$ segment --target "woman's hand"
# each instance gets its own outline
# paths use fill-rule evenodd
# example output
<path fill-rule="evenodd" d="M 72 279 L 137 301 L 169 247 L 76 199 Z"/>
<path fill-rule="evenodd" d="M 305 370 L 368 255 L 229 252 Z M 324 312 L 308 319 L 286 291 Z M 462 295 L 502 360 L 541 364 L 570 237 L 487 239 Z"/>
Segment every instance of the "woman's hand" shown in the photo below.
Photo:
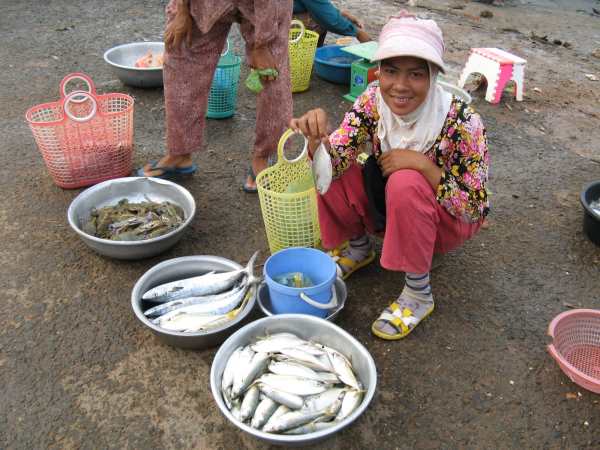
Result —
<path fill-rule="evenodd" d="M 438 187 L 442 174 L 442 169 L 435 165 L 431 160 L 421 153 L 416 151 L 404 149 L 393 149 L 383 153 L 380 157 L 378 161 L 382 171 L 383 176 L 387 177 L 397 170 L 408 169 L 417 170 L 427 179 L 434 189 Z"/>
<path fill-rule="evenodd" d="M 292 119 L 289 124 L 289 127 L 296 132 L 301 132 L 308 140 L 309 154 L 312 155 L 321 142 L 323 143 L 328 147 L 329 124 L 327 114 L 323 109 L 318 108 L 309 111 L 300 117 Z"/>
<path fill-rule="evenodd" d="M 258 70 L 263 69 L 269 69 L 269 68 L 277 70 L 277 64 L 268 46 L 264 46 L 262 47 L 255 47 L 250 51 L 249 56 L 249 63 L 250 67 Z M 271 81 L 275 80 L 275 77 L 271 76 L 266 76 L 268 77 L 261 76 L 261 79 Z"/>
<path fill-rule="evenodd" d="M 349 12 L 347 10 L 344 10 L 340 11 L 341 15 L 357 26 L 358 28 L 362 29 L 364 28 L 363 23 Z"/>

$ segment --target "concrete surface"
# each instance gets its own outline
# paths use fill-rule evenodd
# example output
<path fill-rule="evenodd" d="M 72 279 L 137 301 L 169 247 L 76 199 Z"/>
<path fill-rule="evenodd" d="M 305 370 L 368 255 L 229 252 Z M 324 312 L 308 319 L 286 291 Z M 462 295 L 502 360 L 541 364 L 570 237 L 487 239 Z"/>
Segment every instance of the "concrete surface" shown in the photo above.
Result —
<path fill-rule="evenodd" d="M 555 315 L 571 307 L 600 308 L 600 249 L 583 236 L 579 193 L 584 185 L 600 178 L 600 82 L 587 79 L 584 74 L 600 75 L 600 60 L 590 54 L 600 45 L 599 1 L 507 1 L 501 8 L 464 0 L 419 1 L 410 9 L 436 19 L 445 33 L 450 74 L 456 80 L 471 46 L 498 46 L 527 58 L 525 100 L 519 104 L 506 92 L 500 105 L 489 105 L 477 91 L 473 102 L 487 126 L 492 160 L 490 225 L 456 254 L 444 257 L 432 276 L 437 311 L 410 336 L 401 342 L 384 342 L 370 335 L 370 323 L 401 290 L 403 278 L 374 264 L 349 279 L 349 299 L 338 324 L 356 336 L 372 353 L 379 369 L 379 388 L 374 402 L 357 422 L 316 449 L 471 449 L 494 448 L 579 449 L 600 447 L 599 397 L 573 384 L 546 353 L 546 326 Z M 171 250 L 151 260 L 124 262 L 106 259 L 90 251 L 67 226 L 66 209 L 78 192 L 54 186 L 23 117 L 27 107 L 57 99 L 59 80 L 73 70 L 90 74 L 101 92 L 126 91 L 135 97 L 135 164 L 139 165 L 164 152 L 164 116 L 162 90 L 134 89 L 121 85 L 101 58 L 105 49 L 121 43 L 162 38 L 164 0 L 73 2 L 65 0 L 2 2 L 0 60 L 4 61 L 0 95 L 1 248 L 0 359 L 0 449 L 83 448 L 254 449 L 267 447 L 231 425 L 216 407 L 209 390 L 208 373 L 216 349 L 198 352 L 165 347 L 135 319 L 128 300 L 133 284 L 146 270 L 164 259 L 193 254 L 217 254 L 243 263 L 258 248 L 265 259 L 268 249 L 257 197 L 240 191 L 253 136 L 254 98 L 242 88 L 236 116 L 229 120 L 209 122 L 205 150 L 196 157 L 201 172 L 184 184 L 198 200 L 198 215 L 183 240 Z M 293 96 L 297 115 L 319 105 L 339 119 L 348 105 L 341 97 L 348 88 L 329 84 L 313 76 L 310 91 Z M 405 4 L 401 1 L 349 0 L 342 3 L 365 21 L 375 36 L 387 17 Z M 242 51 L 238 32 L 232 33 L 235 51 Z M 483 9 L 493 12 L 492 18 L 480 18 Z"/>

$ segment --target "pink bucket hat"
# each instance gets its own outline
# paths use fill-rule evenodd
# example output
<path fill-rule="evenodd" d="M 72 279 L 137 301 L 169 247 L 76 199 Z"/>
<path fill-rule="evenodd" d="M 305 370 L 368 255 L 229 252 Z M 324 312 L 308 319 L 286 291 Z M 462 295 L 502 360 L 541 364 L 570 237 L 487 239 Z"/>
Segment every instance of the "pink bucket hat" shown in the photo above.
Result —
<path fill-rule="evenodd" d="M 435 21 L 426 19 L 420 19 L 403 9 L 398 15 L 392 16 L 384 26 L 379 36 L 378 47 L 372 59 L 373 63 L 385 59 L 400 56 L 412 56 L 424 59 L 436 65 L 445 73 L 445 68 L 443 60 L 444 45 L 442 33 Z"/>

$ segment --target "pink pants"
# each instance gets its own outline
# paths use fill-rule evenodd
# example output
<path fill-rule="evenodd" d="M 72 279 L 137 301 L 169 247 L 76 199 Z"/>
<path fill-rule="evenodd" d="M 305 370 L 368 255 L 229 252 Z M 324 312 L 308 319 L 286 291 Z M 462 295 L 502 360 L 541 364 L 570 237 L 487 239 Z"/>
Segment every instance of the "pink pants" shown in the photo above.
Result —
<path fill-rule="evenodd" d="M 165 52 L 165 58 L 163 74 L 167 131 L 167 150 L 170 155 L 181 155 L 200 150 L 203 138 L 208 100 L 213 76 L 232 24 L 237 21 L 237 11 L 232 11 L 215 23 L 207 33 L 203 33 L 195 26 L 193 30 L 191 45 L 182 44 L 180 48 Z M 257 95 L 256 106 L 256 120 L 254 152 L 257 156 L 267 157 L 276 151 L 278 140 L 287 127 L 292 115 L 292 97 L 290 83 L 288 55 L 288 33 L 292 12 L 291 4 L 288 8 L 278 7 L 272 25 L 277 31 L 276 36 L 268 46 L 278 64 L 279 75 L 275 81 L 263 81 L 264 89 Z M 253 46 L 254 37 L 250 31 L 240 27 L 248 50 Z M 167 9 L 168 21 L 173 19 L 175 9 L 172 1 Z M 238 89 L 245 89 L 243 78 Z"/>
<path fill-rule="evenodd" d="M 479 230 L 481 223 L 465 223 L 452 216 L 437 202 L 434 190 L 429 183 L 418 171 L 410 170 L 395 171 L 389 178 L 386 187 L 386 226 L 380 263 L 386 269 L 403 272 L 420 273 L 430 272 L 433 253 L 445 253 L 458 247 L 471 237 Z M 349 239 L 361 236 L 368 232 L 372 233 L 374 228 L 369 213 L 368 201 L 364 188 L 361 168 L 357 165 L 352 165 L 340 178 L 333 181 L 327 193 L 318 197 L 318 208 L 323 246 L 328 249 L 335 248 Z"/>

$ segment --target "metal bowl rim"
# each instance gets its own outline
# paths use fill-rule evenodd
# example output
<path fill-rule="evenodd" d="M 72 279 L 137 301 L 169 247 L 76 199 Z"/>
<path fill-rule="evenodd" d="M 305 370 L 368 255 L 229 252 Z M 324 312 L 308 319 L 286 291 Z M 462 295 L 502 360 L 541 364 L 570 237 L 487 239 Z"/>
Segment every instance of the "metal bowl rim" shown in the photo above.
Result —
<path fill-rule="evenodd" d="M 594 211 L 591 207 L 591 202 L 588 202 L 586 198 L 588 192 L 594 187 L 600 185 L 600 181 L 594 181 L 587 184 L 583 188 L 580 193 L 580 202 L 585 211 L 593 217 L 596 221 L 600 221 L 600 215 Z"/>
<path fill-rule="evenodd" d="M 73 230 L 83 238 L 93 241 L 100 244 L 115 246 L 130 247 L 144 246 L 150 243 L 156 243 L 165 240 L 186 228 L 194 217 L 196 212 L 196 204 L 194 199 L 190 192 L 182 186 L 168 180 L 151 177 L 124 177 L 104 181 L 85 190 L 80 193 L 72 200 L 67 212 L 67 217 L 69 224 Z M 72 218 L 75 214 L 74 211 L 76 202 L 82 199 L 85 193 L 88 195 L 100 190 L 106 186 L 117 181 L 131 180 L 132 181 L 138 179 L 148 179 L 152 182 L 155 182 L 177 188 L 188 200 L 190 203 L 192 211 L 186 219 L 180 226 L 168 233 L 157 237 L 139 241 L 114 241 L 90 235 L 81 230 L 79 226 L 75 224 Z"/>
<path fill-rule="evenodd" d="M 179 332 L 164 329 L 151 323 L 143 313 L 140 306 L 141 300 L 139 302 L 136 298 L 141 285 L 149 278 L 166 267 L 179 264 L 185 262 L 208 262 L 212 261 L 217 262 L 221 262 L 235 266 L 240 269 L 244 267 L 235 261 L 214 255 L 195 255 L 193 256 L 178 257 L 161 262 L 147 270 L 138 280 L 135 284 L 131 296 L 131 300 L 132 308 L 137 318 L 145 325 L 158 333 L 176 337 L 201 337 L 208 336 L 219 333 L 241 321 L 253 310 L 256 300 L 256 295 L 252 296 L 244 310 L 240 312 L 236 318 L 220 327 L 212 329 L 208 332 Z"/>
<path fill-rule="evenodd" d="M 339 326 L 327 320 L 313 316 L 298 314 L 283 314 L 261 318 L 240 328 L 225 340 L 218 350 L 211 365 L 210 378 L 211 391 L 219 409 L 235 426 L 253 436 L 272 443 L 283 444 L 301 444 L 306 441 L 310 443 L 322 440 L 337 433 L 351 424 L 364 412 L 373 399 L 377 384 L 377 371 L 374 359 L 366 347 L 355 338 Z M 268 433 L 253 428 L 235 419 L 222 400 L 217 383 L 217 378 L 215 361 L 224 357 L 224 350 L 229 342 L 234 340 L 249 327 L 257 328 L 265 322 L 276 321 L 284 321 L 288 319 L 314 321 L 325 327 L 329 327 L 333 329 L 360 349 L 367 359 L 367 365 L 373 381 L 367 390 L 360 406 L 351 414 L 339 423 L 330 428 L 302 435 L 288 435 Z"/>
<path fill-rule="evenodd" d="M 162 44 L 164 47 L 164 42 L 154 41 L 147 42 L 143 41 L 142 42 L 138 42 L 122 44 L 111 48 L 105 51 L 103 55 L 104 60 L 109 64 L 114 67 L 135 71 L 144 72 L 163 71 L 163 66 L 159 67 L 155 67 L 141 68 L 133 66 L 127 66 L 116 63 L 110 60 L 109 56 L 112 52 L 125 47 L 132 47 L 143 46 L 149 44 Z"/>
<path fill-rule="evenodd" d="M 276 316 L 280 316 L 283 314 L 276 314 L 271 311 L 264 305 L 260 292 L 264 287 L 267 287 L 266 283 L 263 279 L 257 288 L 257 302 L 261 310 L 267 317 Z M 345 287 L 346 291 L 346 295 L 339 305 L 326 317 L 324 319 L 329 321 L 333 321 L 341 312 L 344 309 L 347 298 L 347 287 Z M 337 290 L 338 283 L 344 283 L 343 279 L 338 276 L 334 282 Z"/>

